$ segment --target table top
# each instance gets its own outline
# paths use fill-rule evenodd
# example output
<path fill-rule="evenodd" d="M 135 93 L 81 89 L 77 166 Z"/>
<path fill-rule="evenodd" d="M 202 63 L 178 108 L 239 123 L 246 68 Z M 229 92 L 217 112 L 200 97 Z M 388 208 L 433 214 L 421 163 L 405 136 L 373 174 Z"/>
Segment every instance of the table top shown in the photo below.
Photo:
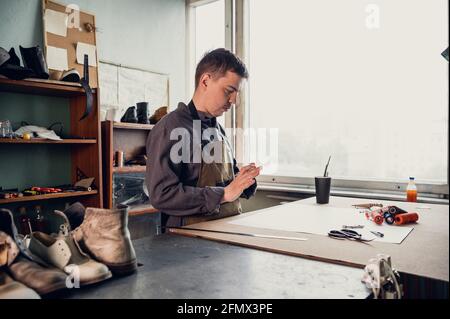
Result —
<path fill-rule="evenodd" d="M 101 283 L 72 290 L 62 297 L 84 299 L 93 298 L 174 299 L 197 298 L 246 299 L 273 298 L 278 299 L 325 298 L 344 298 L 355 299 L 368 297 L 370 292 L 360 280 L 364 272 L 360 269 L 263 251 L 200 239 L 168 234 L 164 234 L 154 237 L 147 237 L 133 241 L 139 263 L 143 264 L 135 274 L 125 277 L 113 278 Z"/>
<path fill-rule="evenodd" d="M 444 205 L 400 202 L 394 201 L 381 201 L 384 206 L 395 205 L 409 212 L 419 212 L 419 222 L 408 226 L 415 228 L 400 244 L 395 244 L 383 242 L 373 242 L 362 244 L 358 242 L 332 239 L 323 235 L 237 225 L 230 222 L 241 218 L 273 209 L 274 207 L 227 218 L 200 223 L 187 226 L 192 229 L 170 229 L 174 233 L 203 238 L 284 254 L 360 268 L 364 268 L 370 259 L 375 257 L 379 254 L 386 254 L 392 257 L 393 266 L 401 273 L 448 282 L 449 278 L 449 205 Z M 278 206 L 278 210 L 295 210 L 302 209 L 307 211 L 309 206 L 315 213 L 313 218 L 320 218 L 317 213 L 318 206 L 325 206 L 329 209 L 351 208 L 353 204 L 380 202 L 369 199 L 338 197 L 330 197 L 329 204 L 321 205 L 315 204 L 315 197 Z M 249 237 L 231 234 L 217 233 L 217 231 L 239 233 L 255 233 L 272 236 L 286 236 L 307 238 L 308 240 L 300 242 L 292 240 L 283 240 Z M 202 231 L 192 230 L 194 228 Z M 301 207 L 296 204 L 301 203 Z"/>

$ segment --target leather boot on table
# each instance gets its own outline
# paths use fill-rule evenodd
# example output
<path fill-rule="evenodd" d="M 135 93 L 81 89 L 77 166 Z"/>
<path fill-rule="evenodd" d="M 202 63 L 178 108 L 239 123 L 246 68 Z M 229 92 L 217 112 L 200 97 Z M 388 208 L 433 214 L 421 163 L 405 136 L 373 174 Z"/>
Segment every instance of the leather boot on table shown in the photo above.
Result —
<path fill-rule="evenodd" d="M 5 266 L 9 266 L 15 259 L 15 258 L 19 255 L 20 251 L 17 245 L 14 241 L 9 235 L 2 231 L 0 231 L 0 267 Z"/>
<path fill-rule="evenodd" d="M 18 253 L 15 259 L 7 266 L 9 272 L 15 280 L 36 291 L 38 294 L 43 295 L 66 288 L 66 281 L 67 275 L 63 272 L 54 268 L 47 268 L 44 261 L 40 259 L 33 258 L 25 244 L 24 238 L 18 233 L 14 223 L 12 212 L 6 209 L 0 209 L 0 229 L 11 238 L 20 253 Z M 15 252 L 15 249 L 10 250 Z"/>
<path fill-rule="evenodd" d="M 4 271 L 2 269 L 7 269 L 14 261 L 19 254 L 19 249 L 12 238 L 4 232 L 0 231 L 0 299 L 40 299 L 39 295 L 35 291 L 31 289 L 19 282 L 15 281 Z"/>
<path fill-rule="evenodd" d="M 79 275 L 80 285 L 87 285 L 96 283 L 111 278 L 112 274 L 104 264 L 95 261 L 82 251 L 70 232 L 70 227 L 68 223 L 61 224 L 61 231 L 53 236 L 40 232 L 32 232 L 29 247 L 31 253 L 38 256 L 50 265 L 55 267 L 63 271 L 69 275 Z"/>
<path fill-rule="evenodd" d="M 60 270 L 53 267 L 44 267 L 35 262 L 32 261 L 20 254 L 13 263 L 13 264 L 9 266 L 9 272 L 15 280 L 36 291 L 39 295 L 45 295 L 60 290 L 66 289 L 67 287 L 66 281 L 69 276 Z"/>
<path fill-rule="evenodd" d="M 22 284 L 18 282 L 13 280 L 11 277 L 1 270 L 0 271 L 0 299 L 40 299 L 40 296 L 33 290 Z"/>
<path fill-rule="evenodd" d="M 15 224 L 13 215 L 11 211 L 7 209 L 0 209 L 0 230 L 4 232 L 12 238 L 18 247 L 21 253 L 31 260 L 33 259 L 28 249 L 23 236 L 19 234 Z M 42 262 L 39 260 L 34 260 L 37 262 Z"/>
<path fill-rule="evenodd" d="M 125 275 L 133 273 L 137 270 L 137 264 L 135 251 L 131 241 L 130 233 L 128 227 L 128 214 L 129 206 L 121 205 L 117 209 L 111 210 L 107 209 L 87 208 L 85 212 L 85 217 L 82 225 L 73 231 L 74 237 L 79 243 L 81 248 L 90 255 L 100 262 L 105 264 L 116 275 Z"/>
<path fill-rule="evenodd" d="M 64 210 L 63 215 L 65 215 L 67 218 L 69 222 L 71 229 L 75 229 L 81 225 L 84 219 L 85 212 L 86 208 L 85 209 L 84 205 L 79 202 L 74 203 Z"/>

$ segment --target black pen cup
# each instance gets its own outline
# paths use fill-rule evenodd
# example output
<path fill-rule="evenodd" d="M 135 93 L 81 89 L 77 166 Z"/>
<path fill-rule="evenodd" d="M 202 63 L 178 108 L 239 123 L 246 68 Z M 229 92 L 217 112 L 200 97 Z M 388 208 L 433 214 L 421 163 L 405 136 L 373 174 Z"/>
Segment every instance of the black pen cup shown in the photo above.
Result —
<path fill-rule="evenodd" d="M 330 193 L 331 181 L 331 177 L 325 177 L 319 176 L 321 177 L 315 177 L 315 178 L 316 200 L 317 204 L 328 204 L 329 202 Z"/>

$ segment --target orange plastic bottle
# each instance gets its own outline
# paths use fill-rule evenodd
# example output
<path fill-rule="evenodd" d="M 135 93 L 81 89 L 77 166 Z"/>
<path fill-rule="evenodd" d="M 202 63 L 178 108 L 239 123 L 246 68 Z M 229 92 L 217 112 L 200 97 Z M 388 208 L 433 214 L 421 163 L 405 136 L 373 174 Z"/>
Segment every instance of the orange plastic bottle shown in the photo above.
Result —
<path fill-rule="evenodd" d="M 417 202 L 417 188 L 415 184 L 414 177 L 409 177 L 410 180 L 407 186 L 406 192 L 407 194 L 407 201 L 410 202 Z"/>

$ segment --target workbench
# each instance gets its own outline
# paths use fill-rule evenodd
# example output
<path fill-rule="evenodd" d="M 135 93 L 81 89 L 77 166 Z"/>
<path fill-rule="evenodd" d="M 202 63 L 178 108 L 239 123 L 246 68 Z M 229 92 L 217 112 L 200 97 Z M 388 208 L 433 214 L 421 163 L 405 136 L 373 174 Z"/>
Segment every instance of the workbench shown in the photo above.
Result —
<path fill-rule="evenodd" d="M 368 298 L 371 292 L 361 283 L 364 265 L 379 253 L 386 253 L 392 256 L 394 266 L 401 271 L 404 284 L 410 298 L 448 298 L 448 205 L 424 204 L 431 208 L 421 215 L 418 224 L 414 225 L 414 230 L 402 244 L 373 243 L 366 245 L 349 241 L 339 241 L 315 234 L 296 234 L 266 229 L 258 229 L 258 233 L 269 235 L 280 235 L 306 237 L 310 239 L 305 242 L 295 242 L 181 229 L 174 229 L 172 233 L 135 240 L 134 243 L 139 261 L 143 266 L 132 276 L 112 279 L 102 283 L 70 292 L 67 298 L 223 298 L 227 299 L 266 298 Z M 227 223 L 240 216 L 188 226 L 206 230 L 255 231 L 248 228 Z M 365 202 L 359 199 L 331 197 L 329 205 L 336 207 L 347 207 L 355 202 Z M 407 203 L 382 201 L 387 205 L 405 207 Z M 301 201 L 306 204 L 315 206 L 315 197 Z M 259 214 L 255 211 L 247 214 Z"/>
<path fill-rule="evenodd" d="M 335 298 L 362 299 L 368 297 L 371 292 L 360 282 L 363 273 L 361 269 L 310 260 L 215 242 L 197 238 L 191 238 L 169 234 L 164 234 L 154 237 L 147 237 L 133 241 L 139 263 L 143 264 L 135 274 L 125 277 L 114 278 L 98 284 L 74 289 L 62 297 L 69 298 L 94 298 L 185 299 L 198 298 L 244 299 L 289 298 Z"/>
<path fill-rule="evenodd" d="M 277 230 L 266 228 L 258 228 L 233 224 L 232 222 L 252 215 L 256 216 L 265 212 L 273 210 L 279 211 L 304 209 L 307 214 L 309 210 L 316 212 L 310 218 L 321 218 L 314 197 L 279 206 L 251 212 L 237 216 L 187 226 L 191 229 L 170 229 L 172 233 L 196 237 L 278 253 L 319 261 L 333 263 L 363 269 L 370 259 L 375 257 L 379 254 L 386 254 L 392 257 L 393 266 L 401 273 L 405 287 L 405 293 L 408 298 L 449 298 L 449 204 L 444 205 L 400 202 L 396 201 L 382 201 L 384 206 L 394 205 L 409 211 L 418 211 L 420 216 L 418 223 L 411 225 L 414 229 L 401 244 L 394 244 L 379 242 L 374 242 L 363 244 L 353 241 L 332 239 L 324 235 Z M 375 202 L 370 199 L 339 197 L 331 196 L 329 204 L 323 205 L 324 207 L 340 209 L 347 208 L 351 214 L 358 214 L 358 211 L 352 212 L 352 204 L 368 202 Z M 217 233 L 222 232 L 245 233 L 256 233 L 261 235 L 298 237 L 307 238 L 307 241 L 284 240 L 243 236 L 231 234 Z"/>

